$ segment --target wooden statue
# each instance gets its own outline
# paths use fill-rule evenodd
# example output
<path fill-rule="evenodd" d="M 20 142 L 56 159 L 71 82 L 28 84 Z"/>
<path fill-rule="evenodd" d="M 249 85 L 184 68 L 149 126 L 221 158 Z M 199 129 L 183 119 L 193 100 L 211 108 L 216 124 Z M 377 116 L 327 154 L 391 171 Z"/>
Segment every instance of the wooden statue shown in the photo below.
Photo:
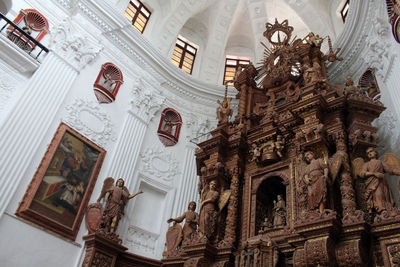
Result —
<path fill-rule="evenodd" d="M 227 86 L 226 84 L 224 100 L 222 102 L 219 100 L 217 100 L 217 102 L 220 106 L 217 110 L 218 123 L 220 124 L 224 124 L 228 122 L 230 116 L 232 116 L 233 111 L 231 108 L 231 102 L 232 98 L 231 97 L 227 97 Z"/>
<path fill-rule="evenodd" d="M 179 223 L 183 221 L 185 218 L 185 223 L 183 229 L 183 236 L 184 240 L 186 240 L 191 239 L 193 235 L 197 230 L 197 226 L 199 222 L 199 217 L 198 213 L 195 212 L 196 207 L 196 203 L 192 200 L 188 205 L 188 210 L 179 217 L 175 218 L 169 218 L 167 222 L 169 223 L 174 222 Z"/>
<path fill-rule="evenodd" d="M 97 201 L 98 203 L 103 197 L 106 203 L 106 206 L 103 213 L 103 220 L 101 228 L 103 228 L 107 232 L 114 233 L 117 227 L 120 220 L 124 214 L 124 208 L 129 199 L 133 198 L 137 195 L 144 192 L 141 190 L 134 194 L 129 194 L 128 189 L 124 185 L 124 180 L 121 178 L 118 179 L 115 186 L 113 187 L 114 179 L 110 177 L 104 180 L 104 182 L 101 194 Z"/>
<path fill-rule="evenodd" d="M 278 195 L 277 197 L 277 201 L 274 200 L 273 215 L 273 225 L 274 227 L 286 225 L 286 204 L 284 200 L 283 199 L 282 195 Z"/>
<path fill-rule="evenodd" d="M 305 169 L 304 180 L 307 186 L 307 204 L 308 210 L 319 210 L 320 214 L 324 213 L 327 192 L 327 188 L 328 176 L 329 170 L 327 164 L 320 158 L 316 159 L 314 152 L 310 151 L 305 151 L 305 159 L 308 164 Z"/>
<path fill-rule="evenodd" d="M 385 154 L 383 161 L 378 159 L 378 151 L 373 147 L 369 147 L 366 152 L 369 161 L 364 163 L 362 158 L 357 158 L 353 161 L 353 165 L 355 176 L 358 176 L 364 179 L 366 188 L 365 193 L 365 198 L 367 202 L 367 208 L 370 213 L 374 211 L 378 213 L 390 210 L 394 207 L 395 203 L 387 181 L 385 177 L 385 173 L 396 175 L 400 175 L 400 161 L 394 154 L 390 153 Z"/>
<path fill-rule="evenodd" d="M 314 62 L 312 66 L 306 64 L 304 68 L 304 80 L 306 85 L 308 85 L 318 81 L 321 69 L 320 65 L 316 62 Z"/>
<path fill-rule="evenodd" d="M 347 76 L 346 83 L 345 81 L 346 88 L 345 86 L 344 92 L 345 96 L 357 93 L 359 89 L 360 88 L 356 86 L 355 87 L 354 82 L 351 76 Z"/>
<path fill-rule="evenodd" d="M 203 235 L 205 235 L 208 239 L 212 239 L 214 234 L 217 220 L 217 208 L 219 197 L 219 193 L 217 190 L 217 184 L 215 180 L 214 180 L 209 183 L 209 188 L 206 192 L 207 186 L 202 190 L 201 197 L 200 211 L 199 232 Z"/>

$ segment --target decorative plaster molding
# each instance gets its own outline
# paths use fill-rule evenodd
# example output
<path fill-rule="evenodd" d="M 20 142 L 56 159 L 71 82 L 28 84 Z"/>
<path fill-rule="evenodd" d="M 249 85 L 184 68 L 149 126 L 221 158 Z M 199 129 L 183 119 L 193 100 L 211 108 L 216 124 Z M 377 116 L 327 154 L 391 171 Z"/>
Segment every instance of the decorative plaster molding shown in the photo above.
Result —
<path fill-rule="evenodd" d="M 160 95 L 160 93 L 157 93 L 149 88 L 149 85 L 145 84 L 144 80 L 139 78 L 134 82 L 134 86 L 132 91 L 133 97 L 131 104 L 131 108 L 130 112 L 134 115 L 138 117 L 146 123 L 146 124 L 150 122 L 155 115 L 161 108 L 165 101 L 165 97 Z"/>
<path fill-rule="evenodd" d="M 166 152 L 164 148 L 158 147 L 151 147 L 153 148 L 148 148 L 140 154 L 142 163 L 140 170 L 142 171 L 140 172 L 156 178 L 165 182 L 172 182 L 174 177 L 179 174 L 179 162 L 175 158 L 172 153 Z"/>
<path fill-rule="evenodd" d="M 124 243 L 134 251 L 138 251 L 143 252 L 147 254 L 155 255 L 156 251 L 156 243 L 159 236 L 160 235 L 152 233 L 131 224 L 128 228 L 128 235 L 125 239 Z"/>
<path fill-rule="evenodd" d="M 193 114 L 190 114 L 188 119 L 185 120 L 185 125 L 187 129 L 186 134 L 186 138 L 187 140 L 195 143 L 199 143 L 209 138 L 211 135 L 210 133 L 212 129 L 214 129 L 216 125 L 216 122 L 212 123 L 208 118 L 197 118 L 197 116 Z"/>
<path fill-rule="evenodd" d="M 78 31 L 76 26 L 74 28 L 71 18 L 67 17 L 56 27 L 52 30 L 51 34 L 51 38 L 49 47 L 58 54 L 70 64 L 78 71 L 82 69 L 88 64 L 92 62 L 102 50 L 103 46 L 96 41 L 91 39 L 87 36 L 85 36 Z"/>
<path fill-rule="evenodd" d="M 97 144 L 104 147 L 111 141 L 116 141 L 115 133 L 113 131 L 114 126 L 111 121 L 110 117 L 105 113 L 101 111 L 99 104 L 95 101 L 91 101 L 83 99 L 75 99 L 74 103 L 70 105 L 65 107 L 66 112 L 67 110 L 66 122 L 75 129 L 85 136 L 90 139 Z"/>
<path fill-rule="evenodd" d="M 4 72 L 0 72 L 0 111 L 2 111 L 5 107 L 9 99 L 10 99 L 16 88 L 16 84 L 10 74 Z"/>

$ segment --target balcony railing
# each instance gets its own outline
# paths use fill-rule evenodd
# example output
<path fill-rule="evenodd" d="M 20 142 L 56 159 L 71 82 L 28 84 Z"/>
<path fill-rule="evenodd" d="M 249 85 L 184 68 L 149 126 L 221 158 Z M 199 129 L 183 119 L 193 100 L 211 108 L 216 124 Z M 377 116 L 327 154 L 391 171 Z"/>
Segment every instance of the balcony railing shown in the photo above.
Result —
<path fill-rule="evenodd" d="M 1 13 L 0 14 L 0 33 L 7 37 L 11 41 L 14 43 L 21 49 L 38 61 L 43 52 L 48 53 L 49 50 L 39 42 L 36 40 L 26 32 L 20 28 Z"/>

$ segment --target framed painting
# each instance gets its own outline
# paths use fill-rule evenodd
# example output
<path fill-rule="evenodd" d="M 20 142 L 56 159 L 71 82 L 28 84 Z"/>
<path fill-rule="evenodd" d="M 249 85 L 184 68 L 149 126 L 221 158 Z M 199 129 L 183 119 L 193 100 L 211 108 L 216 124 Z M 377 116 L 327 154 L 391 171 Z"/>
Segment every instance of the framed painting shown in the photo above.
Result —
<path fill-rule="evenodd" d="M 97 179 L 106 151 L 65 124 L 61 123 L 46 152 L 22 200 L 16 213 L 19 217 L 38 225 L 48 230 L 56 233 L 71 240 L 75 239 L 83 218 L 85 210 Z"/>

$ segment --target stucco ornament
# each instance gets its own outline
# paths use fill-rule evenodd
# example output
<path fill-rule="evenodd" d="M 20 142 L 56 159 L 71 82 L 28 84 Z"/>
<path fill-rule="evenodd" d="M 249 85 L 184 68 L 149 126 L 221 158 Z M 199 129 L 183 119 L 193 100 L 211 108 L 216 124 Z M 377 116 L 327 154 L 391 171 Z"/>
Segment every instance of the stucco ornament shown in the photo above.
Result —
<path fill-rule="evenodd" d="M 72 24 L 71 18 L 68 17 L 63 19 L 61 23 L 52 30 L 51 34 L 51 38 L 49 48 L 58 54 L 74 67 L 78 72 L 86 66 L 86 65 L 91 63 L 103 49 L 103 46 L 96 40 L 90 38 L 79 32 L 78 28 Z"/>
<path fill-rule="evenodd" d="M 114 142 L 116 139 L 115 134 L 113 130 L 114 126 L 112 122 L 110 117 L 104 112 L 102 112 L 100 105 L 96 102 L 83 99 L 76 99 L 72 104 L 65 107 L 65 109 L 67 112 L 66 118 L 66 122 L 72 127 L 90 139 L 97 144 L 104 147 L 111 141 Z"/>
<path fill-rule="evenodd" d="M 133 225 L 130 225 L 128 229 L 128 234 L 126 238 L 125 239 L 125 244 L 130 247 L 133 251 L 138 251 L 146 253 L 148 255 L 153 255 L 155 254 L 155 250 L 156 242 L 159 236 L 159 235 L 152 233 Z"/>
<path fill-rule="evenodd" d="M 160 180 L 166 182 L 171 182 L 175 176 L 179 174 L 179 163 L 175 158 L 172 153 L 166 152 L 164 148 L 158 147 L 152 147 L 148 148 L 141 153 L 141 162 L 142 160 L 141 171 L 142 173 L 147 174 Z"/>
<path fill-rule="evenodd" d="M 12 78 L 10 74 L 4 73 L 0 73 L 0 111 L 2 111 L 5 107 L 9 99 L 10 99 L 16 88 L 16 84 Z"/>
<path fill-rule="evenodd" d="M 141 79 L 137 79 L 134 83 L 132 92 L 133 98 L 131 102 L 131 113 L 137 116 L 141 119 L 146 123 L 149 123 L 155 115 L 161 108 L 165 101 L 165 97 L 160 95 L 160 93 L 150 89 L 148 84 Z"/>

